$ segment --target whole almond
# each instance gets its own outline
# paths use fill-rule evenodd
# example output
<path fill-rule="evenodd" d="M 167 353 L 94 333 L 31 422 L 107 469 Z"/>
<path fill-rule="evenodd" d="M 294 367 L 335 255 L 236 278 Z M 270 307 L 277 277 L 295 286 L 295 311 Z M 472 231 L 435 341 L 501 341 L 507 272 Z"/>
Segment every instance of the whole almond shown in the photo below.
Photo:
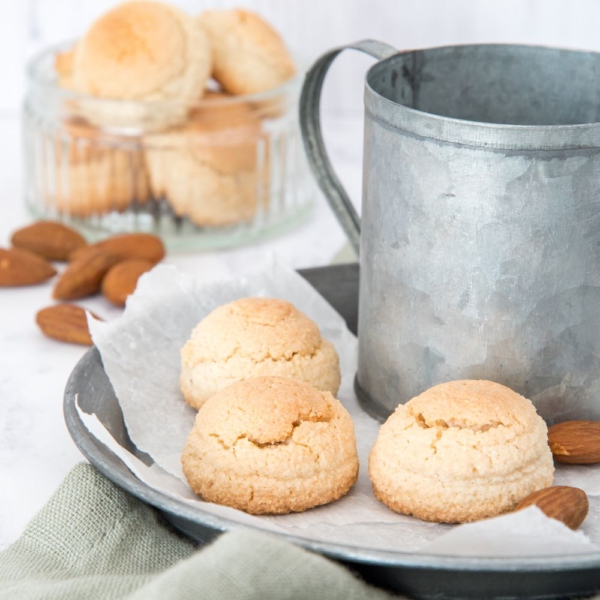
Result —
<path fill-rule="evenodd" d="M 536 505 L 547 516 L 553 518 L 562 522 L 573 530 L 577 529 L 583 522 L 588 514 L 589 506 L 588 498 L 585 492 L 578 488 L 563 486 L 556 486 L 547 488 L 534 492 L 518 503 L 514 510 L 517 511 L 532 505 Z"/>
<path fill-rule="evenodd" d="M 41 309 L 36 316 L 36 322 L 44 334 L 49 337 L 60 341 L 84 345 L 92 345 L 93 343 L 89 332 L 85 310 L 79 306 L 68 304 L 60 304 Z M 94 313 L 90 313 L 96 318 L 98 318 Z"/>
<path fill-rule="evenodd" d="M 81 298 L 95 294 L 100 290 L 102 280 L 110 268 L 118 262 L 116 257 L 100 249 L 95 249 L 95 251 L 86 253 L 82 258 L 70 263 L 66 270 L 60 276 L 55 286 L 53 293 L 53 298 L 61 300 L 69 300 Z"/>
<path fill-rule="evenodd" d="M 117 305 L 124 307 L 127 297 L 135 291 L 138 280 L 142 274 L 152 269 L 154 264 L 148 260 L 136 259 L 130 259 L 121 262 L 112 267 L 108 272 L 102 282 L 102 293 L 108 300 Z"/>
<path fill-rule="evenodd" d="M 57 272 L 50 263 L 38 255 L 25 250 L 15 249 L 4 249 L 0 248 L 0 287 L 8 287 L 32 285 L 41 283 L 54 276 Z"/>
<path fill-rule="evenodd" d="M 99 250 L 98 246 L 95 244 L 91 244 L 82 247 L 76 250 L 69 255 L 68 260 L 71 263 L 75 262 L 95 253 Z"/>
<path fill-rule="evenodd" d="M 90 248 L 98 248 L 116 256 L 119 261 L 130 259 L 140 259 L 147 260 L 155 264 L 164 258 L 165 254 L 165 248 L 160 238 L 152 234 L 140 233 L 134 233 L 114 236 L 93 244 Z M 70 260 L 76 260 L 89 252 L 88 248 L 81 248 L 73 253 L 70 257 Z"/>
<path fill-rule="evenodd" d="M 11 240 L 14 247 L 35 253 L 49 260 L 64 261 L 75 251 L 80 248 L 86 246 L 86 241 L 78 232 L 58 222 L 48 221 L 41 221 L 20 229 L 13 233 Z"/>
<path fill-rule="evenodd" d="M 592 464 L 600 462 L 600 422 L 579 420 L 581 421 L 568 421 L 551 426 L 548 431 L 549 444 L 554 458 L 557 462 L 572 464 Z"/>

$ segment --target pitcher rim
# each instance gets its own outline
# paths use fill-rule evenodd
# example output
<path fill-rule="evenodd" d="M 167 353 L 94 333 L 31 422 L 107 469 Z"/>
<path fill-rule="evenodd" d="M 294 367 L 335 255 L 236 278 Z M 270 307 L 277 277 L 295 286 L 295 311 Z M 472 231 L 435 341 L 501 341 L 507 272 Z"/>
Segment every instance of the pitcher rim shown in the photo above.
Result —
<path fill-rule="evenodd" d="M 572 124 L 540 125 L 526 125 L 495 123 L 463 119 L 436 114 L 409 107 L 387 98 L 374 89 L 369 80 L 372 72 L 393 61 L 400 55 L 414 52 L 462 48 L 491 47 L 537 49 L 582 54 L 594 55 L 600 57 L 600 52 L 594 51 L 533 44 L 487 43 L 451 44 L 425 48 L 404 50 L 374 64 L 367 72 L 365 79 L 365 107 L 366 115 L 386 126 L 420 137 L 455 144 L 502 150 L 556 150 L 600 148 L 600 121 Z"/>

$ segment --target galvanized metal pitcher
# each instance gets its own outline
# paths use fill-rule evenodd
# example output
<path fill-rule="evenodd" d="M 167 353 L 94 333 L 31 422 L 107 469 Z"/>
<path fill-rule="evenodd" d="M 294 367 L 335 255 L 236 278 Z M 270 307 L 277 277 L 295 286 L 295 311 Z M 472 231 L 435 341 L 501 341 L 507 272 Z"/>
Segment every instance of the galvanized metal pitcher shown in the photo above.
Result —
<path fill-rule="evenodd" d="M 301 124 L 309 162 L 323 190 L 355 248 L 360 247 L 359 363 L 356 388 L 366 409 L 382 419 L 399 404 L 437 383 L 454 379 L 489 379 L 503 383 L 531 399 L 549 422 L 571 418 L 600 418 L 600 54 L 547 48 L 506 45 L 457 46 L 401 52 L 379 42 L 365 41 L 349 46 L 381 59 L 366 74 L 362 223 L 333 172 L 322 142 L 319 117 L 319 97 L 326 71 L 341 49 L 334 50 L 318 60 L 306 77 L 301 103 Z"/>

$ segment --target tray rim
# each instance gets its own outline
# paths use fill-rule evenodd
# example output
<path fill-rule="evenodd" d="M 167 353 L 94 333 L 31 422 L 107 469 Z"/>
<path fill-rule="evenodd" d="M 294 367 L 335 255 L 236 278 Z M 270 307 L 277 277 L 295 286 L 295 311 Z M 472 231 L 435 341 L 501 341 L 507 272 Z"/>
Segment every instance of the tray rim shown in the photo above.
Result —
<path fill-rule="evenodd" d="M 600 551 L 562 556 L 522 557 L 518 558 L 451 556 L 381 550 L 320 541 L 293 535 L 276 533 L 206 513 L 200 509 L 188 506 L 152 488 L 138 479 L 116 455 L 89 432 L 79 417 L 76 406 L 77 393 L 73 391 L 78 378 L 91 369 L 103 368 L 99 351 L 94 347 L 85 353 L 75 366 L 66 384 L 63 405 L 64 419 L 71 438 L 82 453 L 101 473 L 118 486 L 144 502 L 164 512 L 219 532 L 245 528 L 274 535 L 307 549 L 341 561 L 388 567 L 434 569 L 467 572 L 475 571 L 510 572 L 557 572 L 579 570 L 600 569 Z M 125 476 L 114 470 L 99 450 L 99 445 L 108 451 L 113 461 L 118 461 L 129 475 Z"/>

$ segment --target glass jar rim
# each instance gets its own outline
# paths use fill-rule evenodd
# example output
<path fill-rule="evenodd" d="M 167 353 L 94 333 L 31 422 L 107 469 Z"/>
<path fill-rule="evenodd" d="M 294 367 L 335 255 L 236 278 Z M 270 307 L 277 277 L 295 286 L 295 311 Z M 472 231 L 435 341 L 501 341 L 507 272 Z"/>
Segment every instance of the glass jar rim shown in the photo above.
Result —
<path fill-rule="evenodd" d="M 165 106 L 183 106 L 189 109 L 205 107 L 226 106 L 244 103 L 259 103 L 286 95 L 299 86 L 304 77 L 304 71 L 299 67 L 295 76 L 279 86 L 265 91 L 251 94 L 232 95 L 221 98 L 204 98 L 191 102 L 184 102 L 173 100 L 142 100 L 101 97 L 65 88 L 58 85 L 56 78 L 50 79 L 44 71 L 44 65 L 55 56 L 58 52 L 65 51 L 73 47 L 77 40 L 70 40 L 49 46 L 38 52 L 27 62 L 26 73 L 28 82 L 40 88 L 43 92 L 53 94 L 63 100 L 77 100 L 89 103 L 115 104 L 121 106 L 142 106 L 146 108 L 150 106 L 156 107 Z"/>

